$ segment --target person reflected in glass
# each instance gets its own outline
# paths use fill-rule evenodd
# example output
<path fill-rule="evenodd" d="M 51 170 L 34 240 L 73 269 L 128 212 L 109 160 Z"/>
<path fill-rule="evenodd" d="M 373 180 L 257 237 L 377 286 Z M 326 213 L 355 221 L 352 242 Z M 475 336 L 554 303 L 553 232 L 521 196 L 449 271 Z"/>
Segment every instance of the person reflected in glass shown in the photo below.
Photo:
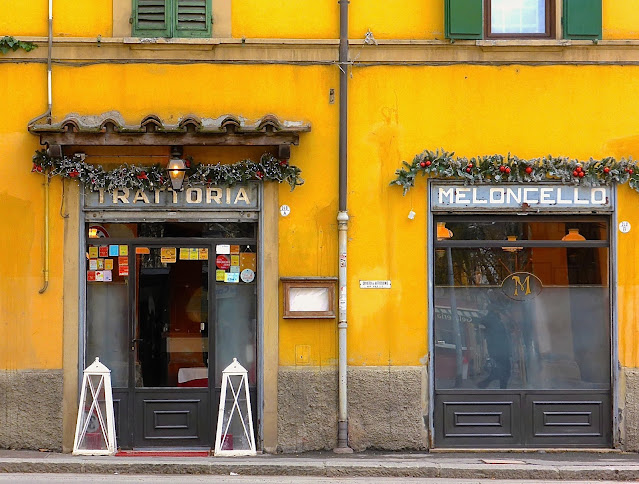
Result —
<path fill-rule="evenodd" d="M 508 387 L 508 383 L 511 375 L 511 338 L 505 324 L 506 312 L 503 307 L 493 304 L 489 304 L 487 308 L 487 312 L 484 318 L 480 322 L 484 327 L 484 335 L 489 359 L 488 363 L 489 371 L 487 376 L 478 382 L 477 386 L 480 388 L 486 388 L 496 379 L 500 389 L 504 389 Z"/>

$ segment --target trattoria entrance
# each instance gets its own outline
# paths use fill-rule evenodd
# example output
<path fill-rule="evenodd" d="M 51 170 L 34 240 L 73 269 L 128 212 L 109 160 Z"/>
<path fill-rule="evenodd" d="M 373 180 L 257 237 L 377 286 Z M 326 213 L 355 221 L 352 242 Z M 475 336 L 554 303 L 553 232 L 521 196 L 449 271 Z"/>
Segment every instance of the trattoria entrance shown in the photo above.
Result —
<path fill-rule="evenodd" d="M 253 410 L 257 408 L 258 372 L 257 334 L 258 330 L 258 233 L 257 212 L 239 213 L 234 211 L 189 213 L 183 212 L 178 216 L 155 212 L 145 214 L 146 221 L 140 221 L 141 213 L 87 210 L 85 215 L 86 279 L 86 327 L 83 359 L 88 365 L 96 356 L 111 369 L 118 444 L 121 448 L 169 447 L 174 448 L 211 448 L 214 442 L 223 369 L 236 358 L 247 369 Z M 239 436 L 227 436 L 224 446 L 231 449 Z M 255 196 L 258 191 L 235 188 Z M 99 203 L 99 194 L 94 194 L 94 203 Z"/>
<path fill-rule="evenodd" d="M 456 207 L 459 187 L 443 186 L 446 191 L 439 199 L 441 186 L 433 185 L 431 189 L 431 208 L 433 213 L 432 266 L 434 401 L 434 440 L 437 447 L 611 447 L 612 411 L 610 241 L 611 236 L 610 217 L 604 213 L 612 207 L 609 191 L 593 193 L 582 187 L 578 193 L 569 187 L 573 210 L 540 203 L 539 191 L 527 191 L 528 203 L 523 202 L 524 186 L 510 193 L 502 187 L 496 193 L 489 187 L 476 187 L 475 202 L 462 190 L 463 212 Z M 557 194 L 557 186 L 549 186 L 545 196 L 547 201 Z M 573 200 L 588 201 L 576 207 Z M 579 209 L 587 207 L 590 213 Z"/>

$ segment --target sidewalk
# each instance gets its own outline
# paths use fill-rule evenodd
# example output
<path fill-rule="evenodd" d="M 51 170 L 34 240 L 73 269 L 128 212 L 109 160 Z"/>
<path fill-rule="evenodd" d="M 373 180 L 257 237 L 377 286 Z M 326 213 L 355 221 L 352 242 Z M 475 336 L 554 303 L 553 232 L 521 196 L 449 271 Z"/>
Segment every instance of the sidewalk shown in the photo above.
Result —
<path fill-rule="evenodd" d="M 288 475 L 337 477 L 394 477 L 455 478 L 570 480 L 639 480 L 639 455 L 616 452 L 515 452 L 509 453 L 475 452 L 451 453 L 446 452 L 414 453 L 366 452 L 347 455 L 336 455 L 331 452 L 279 455 L 260 455 L 253 457 L 92 457 L 33 451 L 0 450 L 0 473 L 39 473 L 162 474 L 193 474 Z"/>

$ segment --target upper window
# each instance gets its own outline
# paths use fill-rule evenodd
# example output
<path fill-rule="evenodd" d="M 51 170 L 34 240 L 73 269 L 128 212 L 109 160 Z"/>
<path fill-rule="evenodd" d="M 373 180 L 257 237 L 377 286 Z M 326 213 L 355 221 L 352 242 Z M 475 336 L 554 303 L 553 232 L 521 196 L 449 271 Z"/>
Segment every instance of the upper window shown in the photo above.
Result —
<path fill-rule="evenodd" d="M 555 26 L 557 9 L 561 6 L 562 18 L 562 37 L 568 39 L 602 39 L 602 0 L 562 0 L 560 5 L 554 0 L 445 0 L 445 37 L 452 39 L 515 38 L 556 38 Z"/>
<path fill-rule="evenodd" d="M 132 36 L 157 37 L 210 37 L 212 20 L 211 7 L 211 0 L 133 0 L 132 31 Z"/>
<path fill-rule="evenodd" d="M 554 0 L 485 0 L 485 31 L 487 37 L 554 37 Z"/>

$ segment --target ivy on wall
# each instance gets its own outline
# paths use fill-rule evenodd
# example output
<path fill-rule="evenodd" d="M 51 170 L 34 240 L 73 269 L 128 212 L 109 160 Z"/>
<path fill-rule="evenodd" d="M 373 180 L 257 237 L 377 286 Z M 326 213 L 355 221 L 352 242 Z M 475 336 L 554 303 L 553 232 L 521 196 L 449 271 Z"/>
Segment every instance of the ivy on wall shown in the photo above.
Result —
<path fill-rule="evenodd" d="M 0 53 L 5 54 L 11 50 L 16 52 L 18 49 L 22 49 L 28 52 L 36 48 L 38 46 L 34 43 L 30 42 L 26 42 L 18 40 L 11 36 L 5 36 L 0 39 Z"/>
<path fill-rule="evenodd" d="M 513 156 L 492 155 L 470 158 L 456 157 L 454 152 L 426 150 L 416 155 L 411 164 L 404 160 L 403 167 L 395 171 L 396 178 L 389 184 L 402 186 L 404 195 L 414 186 L 417 175 L 428 176 L 441 179 L 462 180 L 465 184 L 486 183 L 532 183 L 546 181 L 552 179 L 559 180 L 565 184 L 588 186 L 596 186 L 629 183 L 630 187 L 639 192 L 639 167 L 635 161 L 622 159 L 618 161 L 611 157 L 604 158 L 600 160 L 591 159 L 586 161 L 575 160 L 564 157 L 549 156 L 527 160 Z"/>
<path fill-rule="evenodd" d="M 50 157 L 45 150 L 39 150 L 33 157 L 32 172 L 45 174 L 50 177 L 59 176 L 83 182 L 91 191 L 103 189 L 109 192 L 122 188 L 145 189 L 149 190 L 172 187 L 167 168 L 158 164 L 152 165 L 131 165 L 125 164 L 110 170 L 105 170 L 102 166 L 84 162 L 79 156 Z M 296 166 L 289 164 L 287 160 L 280 160 L 265 152 L 257 163 L 247 159 L 231 164 L 200 164 L 186 157 L 186 169 L 183 187 L 196 186 L 225 185 L 229 186 L 254 180 L 285 182 L 289 184 L 292 190 L 305 182 L 301 177 L 301 170 Z"/>

